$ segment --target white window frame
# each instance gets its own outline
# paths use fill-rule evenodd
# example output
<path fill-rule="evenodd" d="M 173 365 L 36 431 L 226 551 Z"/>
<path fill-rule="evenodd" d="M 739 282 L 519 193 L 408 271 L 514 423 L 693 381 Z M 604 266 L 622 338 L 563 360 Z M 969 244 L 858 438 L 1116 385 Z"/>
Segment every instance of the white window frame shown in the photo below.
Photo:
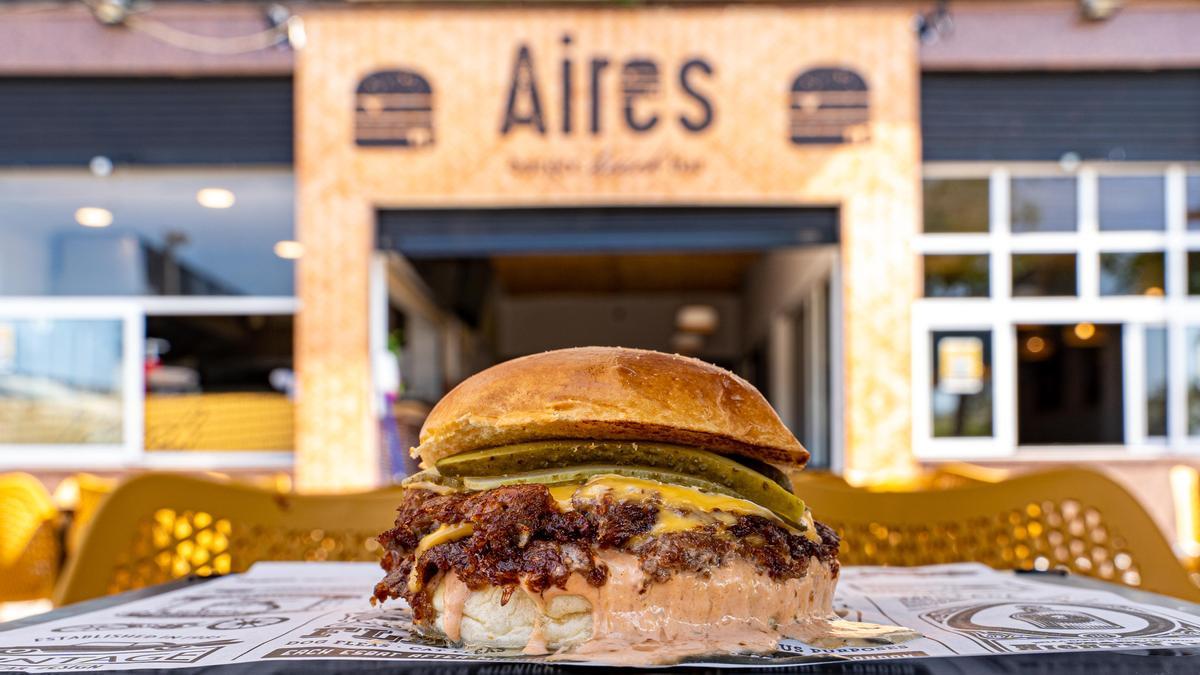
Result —
<path fill-rule="evenodd" d="M 122 330 L 121 405 L 122 421 L 121 443 L 47 444 L 0 444 L 0 469 L 19 468 L 73 469 L 79 466 L 102 468 L 122 466 L 134 460 L 141 450 L 143 431 L 143 410 L 140 405 L 143 399 L 144 379 L 143 364 L 144 318 L 134 303 L 108 300 L 46 303 L 38 299 L 5 299 L 0 304 L 0 320 L 73 320 L 84 319 L 121 321 Z"/>
<path fill-rule="evenodd" d="M 914 303 L 912 319 L 913 425 L 914 455 L 921 460 L 1069 460 L 1109 458 L 1115 460 L 1178 455 L 1200 455 L 1200 436 L 1187 435 L 1187 329 L 1200 327 L 1200 296 L 1187 296 L 1187 251 L 1200 251 L 1200 232 L 1186 230 L 1186 176 L 1200 173 L 1200 163 L 1083 163 L 1067 169 L 1057 163 L 999 163 L 952 162 L 924 164 L 924 177 L 949 179 L 986 178 L 989 182 L 989 231 L 981 233 L 918 233 L 914 239 L 914 254 L 989 254 L 990 296 L 981 298 L 920 298 Z M 1125 439 L 1122 445 L 1091 445 L 1017 446 L 1017 396 L 1016 329 L 1018 325 L 1081 322 L 1123 324 L 1123 388 Z M 932 434 L 932 332 L 947 330 L 991 331 L 992 339 L 992 437 L 935 438 Z M 1077 178 L 1077 232 L 1011 233 L 1010 179 L 1014 176 L 1059 176 Z M 1100 176 L 1161 175 L 1165 181 L 1165 229 L 1160 232 L 1099 231 L 1098 190 Z M 1099 296 L 1099 253 L 1161 251 L 1165 254 L 1164 297 Z M 1053 252 L 1076 253 L 1078 293 L 1075 297 L 1011 297 L 1011 254 Z M 1146 327 L 1166 327 L 1168 338 L 1168 427 L 1166 437 L 1146 436 L 1145 357 Z"/>
<path fill-rule="evenodd" d="M 247 450 L 211 451 L 146 451 L 144 425 L 145 395 L 144 362 L 146 349 L 145 320 L 147 316 L 295 315 L 299 307 L 298 299 L 288 296 L 171 296 L 17 297 L 0 297 L 0 318 L 43 318 L 47 319 L 110 318 L 123 320 L 123 363 L 122 370 L 123 442 L 119 444 L 0 444 L 0 470 L 115 470 L 140 468 L 190 470 L 267 469 L 291 469 L 294 453 L 290 450 L 269 451 Z"/>

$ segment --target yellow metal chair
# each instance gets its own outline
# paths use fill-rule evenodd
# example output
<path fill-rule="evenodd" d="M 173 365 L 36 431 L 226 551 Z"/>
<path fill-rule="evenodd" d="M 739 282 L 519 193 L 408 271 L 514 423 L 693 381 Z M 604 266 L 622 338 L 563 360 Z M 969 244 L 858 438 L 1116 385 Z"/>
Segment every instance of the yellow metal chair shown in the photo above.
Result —
<path fill-rule="evenodd" d="M 381 552 L 373 537 L 392 525 L 400 491 L 394 488 L 361 494 L 305 496 L 285 494 L 249 486 L 169 474 L 146 474 L 129 479 L 104 500 L 87 526 L 77 554 L 71 558 L 54 595 L 55 604 L 60 605 L 168 581 L 192 574 L 207 575 L 245 571 L 253 562 L 271 560 L 377 560 Z"/>
<path fill-rule="evenodd" d="M 115 488 L 120 481 L 116 479 L 85 473 L 78 473 L 63 479 L 53 497 L 63 511 L 72 513 L 66 533 L 65 542 L 67 556 L 72 556 L 77 552 L 82 540 L 83 532 L 103 501 Z"/>
<path fill-rule="evenodd" d="M 36 477 L 24 473 L 0 474 L 0 602 L 23 601 L 50 597 L 61 562 L 61 554 L 59 514 L 45 488 Z"/>
<path fill-rule="evenodd" d="M 951 462 L 938 465 L 929 473 L 928 482 L 930 489 L 948 489 L 983 483 L 997 483 L 1011 478 L 1011 472 L 1001 469 L 980 466 L 972 464 L 959 462 Z"/>
<path fill-rule="evenodd" d="M 1067 568 L 1070 572 L 1200 602 L 1200 587 L 1195 585 L 1152 519 L 1132 495 L 1104 475 L 1087 469 L 1061 469 L 1017 477 L 1000 483 L 978 483 L 954 489 L 918 492 L 872 492 L 829 481 L 812 481 L 797 489 L 818 518 L 842 534 L 841 561 L 848 565 L 916 565 L 976 560 L 998 569 L 1034 569 Z"/>

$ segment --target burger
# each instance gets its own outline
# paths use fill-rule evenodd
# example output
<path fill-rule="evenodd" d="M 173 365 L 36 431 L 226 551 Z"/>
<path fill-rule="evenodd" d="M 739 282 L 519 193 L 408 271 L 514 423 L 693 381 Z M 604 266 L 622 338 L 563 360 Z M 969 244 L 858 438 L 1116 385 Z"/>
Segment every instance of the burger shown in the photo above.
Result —
<path fill-rule="evenodd" d="M 376 601 L 401 598 L 410 605 L 415 629 L 456 645 L 618 663 L 669 663 L 694 655 L 772 651 L 781 637 L 813 638 L 829 631 L 838 572 L 838 534 L 816 520 L 792 490 L 784 469 L 802 469 L 809 455 L 754 386 L 730 372 L 693 358 L 635 349 L 589 347 L 546 352 L 502 363 L 463 381 L 432 408 L 413 451 L 425 470 L 406 479 L 394 527 L 379 536 L 386 575 L 373 591 Z"/>

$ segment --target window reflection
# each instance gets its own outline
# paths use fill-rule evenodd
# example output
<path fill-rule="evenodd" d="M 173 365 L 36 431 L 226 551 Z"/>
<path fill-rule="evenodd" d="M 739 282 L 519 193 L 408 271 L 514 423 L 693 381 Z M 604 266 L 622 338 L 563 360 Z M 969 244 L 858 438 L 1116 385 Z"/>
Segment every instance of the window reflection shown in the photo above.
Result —
<path fill-rule="evenodd" d="M 6 172 L 0 183 L 0 203 L 5 205 L 0 224 L 0 295 L 292 295 L 293 262 L 278 257 L 273 250 L 277 242 L 294 239 L 292 173 L 284 169 L 224 170 L 140 170 L 123 168 L 106 177 L 98 177 L 85 170 Z M 210 192 L 215 189 L 226 191 L 233 198 L 214 202 Z"/>
<path fill-rule="evenodd" d="M 1186 207 L 1187 229 L 1192 230 L 1200 230 L 1200 174 L 1189 175 L 1186 180 Z"/>
<path fill-rule="evenodd" d="M 1160 252 L 1119 252 L 1119 253 L 1100 253 L 1100 293 L 1105 296 L 1124 295 L 1141 295 L 1162 296 L 1164 287 L 1164 255 Z"/>
<path fill-rule="evenodd" d="M 1188 295 L 1200 295 L 1200 251 L 1189 251 L 1187 254 L 1187 273 Z"/>
<path fill-rule="evenodd" d="M 965 254 L 963 255 L 928 255 L 924 256 L 925 297 L 987 297 L 989 293 L 989 256 L 985 254 Z"/>
<path fill-rule="evenodd" d="M 934 331 L 932 335 L 933 355 L 932 396 L 933 436 L 938 437 L 976 437 L 992 435 L 992 348 L 990 331 Z"/>
<path fill-rule="evenodd" d="M 122 440 L 122 374 L 123 352 L 122 321 L 118 319 L 0 319 L 0 444 L 120 444 Z"/>
<path fill-rule="evenodd" d="M 1013 178 L 1011 184 L 1011 215 L 1012 231 L 1020 233 L 1039 232 L 1064 232 L 1077 230 L 1077 201 L 1076 182 L 1074 178 Z"/>
<path fill-rule="evenodd" d="M 924 191 L 924 232 L 929 233 L 983 233 L 989 230 L 989 184 L 987 179 L 925 179 L 923 183 Z"/>
<path fill-rule="evenodd" d="M 1012 259 L 1012 296 L 1017 297 L 1044 296 L 1074 296 L 1077 292 L 1076 254 L 1013 254 Z"/>
<path fill-rule="evenodd" d="M 1163 176 L 1106 176 L 1100 178 L 1098 186 L 1099 208 L 1099 229 L 1103 231 L 1128 230 L 1164 230 L 1166 225 L 1165 206 L 1165 182 Z"/>
<path fill-rule="evenodd" d="M 292 398 L 295 382 L 292 365 L 293 320 L 291 316 L 257 315 L 214 316 L 147 316 L 146 327 L 147 343 L 145 421 L 145 450 L 204 450 L 227 451 L 256 450 L 291 450 L 294 445 L 294 426 Z"/>
<path fill-rule="evenodd" d="M 1167 353 L 1168 345 L 1167 330 L 1162 327 L 1148 327 L 1145 332 L 1146 375 L 1145 390 L 1147 406 L 1146 412 L 1147 436 L 1166 436 L 1168 425 L 1167 386 Z"/>
<path fill-rule="evenodd" d="M 1200 328 L 1192 327 L 1187 330 L 1188 377 L 1187 382 L 1188 432 L 1190 436 L 1200 436 Z"/>

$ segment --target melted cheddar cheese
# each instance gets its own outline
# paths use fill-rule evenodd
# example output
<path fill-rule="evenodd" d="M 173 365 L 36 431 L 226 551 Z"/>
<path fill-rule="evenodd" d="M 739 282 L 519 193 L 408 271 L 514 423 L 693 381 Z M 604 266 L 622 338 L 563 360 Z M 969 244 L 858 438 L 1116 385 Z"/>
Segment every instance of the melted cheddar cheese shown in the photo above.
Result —
<path fill-rule="evenodd" d="M 739 515 L 756 515 L 767 518 L 793 530 L 769 510 L 750 501 L 726 495 L 703 492 L 694 488 L 611 474 L 597 475 L 586 482 L 553 485 L 548 486 L 551 496 L 562 511 L 574 510 L 574 500 L 598 501 L 607 494 L 620 501 L 643 502 L 657 500 L 663 505 L 658 511 L 656 521 L 647 536 L 686 531 L 717 523 L 731 526 Z M 435 531 L 421 538 L 414 553 L 414 560 L 419 560 L 424 553 L 433 547 L 470 536 L 474 529 L 471 523 L 441 524 Z M 806 512 L 804 520 L 807 527 L 801 534 L 814 541 L 819 541 L 810 512 Z M 414 565 L 408 580 L 410 591 L 419 591 L 418 566 Z"/>
<path fill-rule="evenodd" d="M 473 524 L 469 523 L 459 523 L 455 524 L 442 524 L 433 532 L 421 538 L 414 552 L 413 560 L 418 562 L 422 555 L 432 547 L 464 538 L 472 534 L 474 529 Z M 419 567 L 415 563 L 409 576 L 408 583 L 409 590 L 415 592 L 420 589 L 420 582 L 418 574 Z"/>

